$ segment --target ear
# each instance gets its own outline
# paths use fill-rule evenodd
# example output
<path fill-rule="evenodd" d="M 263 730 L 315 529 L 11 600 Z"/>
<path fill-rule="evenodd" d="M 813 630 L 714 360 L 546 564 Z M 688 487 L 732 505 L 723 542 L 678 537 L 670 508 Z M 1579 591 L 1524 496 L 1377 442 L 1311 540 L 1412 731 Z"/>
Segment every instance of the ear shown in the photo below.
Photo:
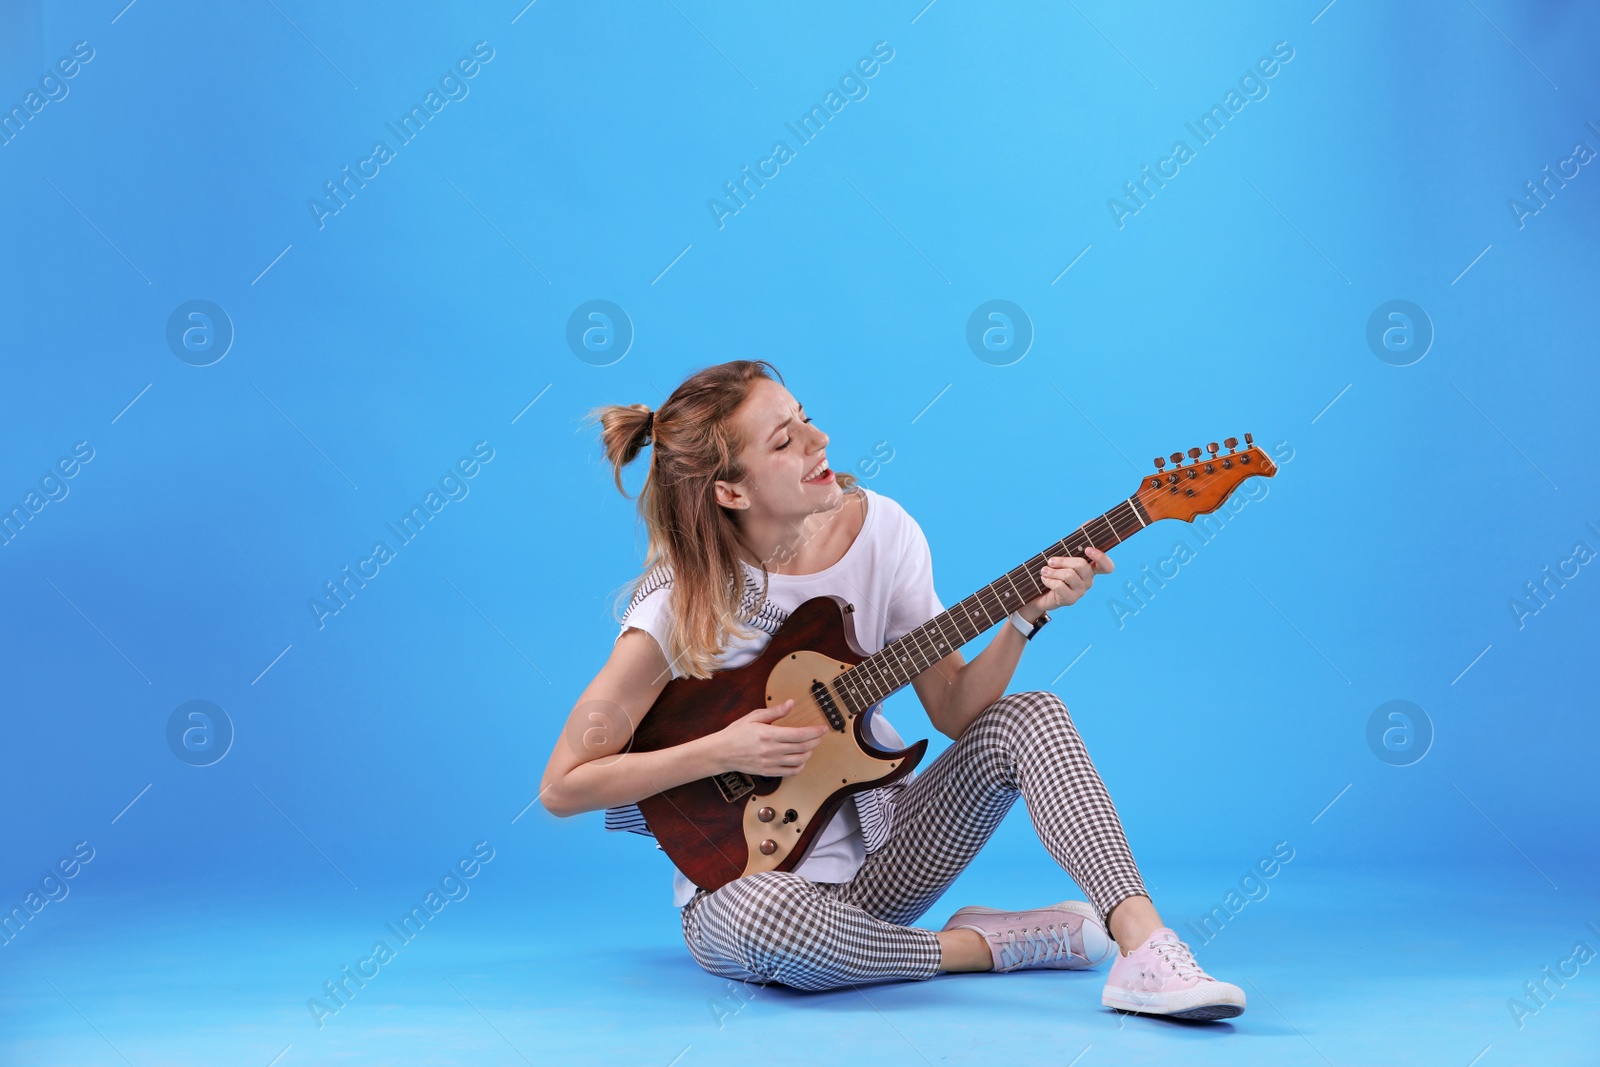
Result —
<path fill-rule="evenodd" d="M 716 480 L 713 486 L 716 501 L 719 506 L 735 510 L 744 510 L 750 506 L 750 500 L 745 491 L 742 483 L 731 483 L 721 480 Z"/>

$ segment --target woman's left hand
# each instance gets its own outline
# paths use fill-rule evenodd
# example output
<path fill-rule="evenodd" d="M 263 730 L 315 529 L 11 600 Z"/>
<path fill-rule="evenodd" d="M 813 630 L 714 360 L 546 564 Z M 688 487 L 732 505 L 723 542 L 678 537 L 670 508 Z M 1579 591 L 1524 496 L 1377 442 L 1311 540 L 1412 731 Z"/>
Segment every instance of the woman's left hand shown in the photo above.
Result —
<path fill-rule="evenodd" d="M 1088 591 L 1096 574 L 1106 574 L 1114 571 L 1114 564 L 1105 553 L 1093 547 L 1086 547 L 1084 551 L 1088 558 L 1052 556 L 1041 570 L 1041 579 L 1048 592 L 1028 603 L 1028 607 L 1041 611 L 1048 611 L 1074 604 Z"/>

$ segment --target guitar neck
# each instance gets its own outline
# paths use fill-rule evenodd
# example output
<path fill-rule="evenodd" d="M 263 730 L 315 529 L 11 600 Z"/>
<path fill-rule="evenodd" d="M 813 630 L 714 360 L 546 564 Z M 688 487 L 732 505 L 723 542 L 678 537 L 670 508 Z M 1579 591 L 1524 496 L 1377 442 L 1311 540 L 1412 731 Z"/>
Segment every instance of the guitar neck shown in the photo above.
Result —
<path fill-rule="evenodd" d="M 858 714 L 909 684 L 912 679 L 1046 591 L 1039 574 L 1049 557 L 1078 554 L 1087 546 L 1107 551 L 1153 521 L 1136 495 L 1089 522 L 932 619 L 867 658 L 836 678 L 835 683 L 853 713 Z"/>

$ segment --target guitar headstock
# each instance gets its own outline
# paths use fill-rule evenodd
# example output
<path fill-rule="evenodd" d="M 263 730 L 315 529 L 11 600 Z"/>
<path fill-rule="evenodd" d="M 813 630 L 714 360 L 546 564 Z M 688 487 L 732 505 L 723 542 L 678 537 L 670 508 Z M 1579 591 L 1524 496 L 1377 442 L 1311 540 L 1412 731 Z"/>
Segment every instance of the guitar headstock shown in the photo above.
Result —
<path fill-rule="evenodd" d="M 1277 467 L 1247 432 L 1243 451 L 1237 451 L 1238 439 L 1229 437 L 1222 443 L 1228 452 L 1219 455 L 1219 443 L 1211 441 L 1204 454 L 1198 446 L 1188 450 L 1188 464 L 1184 465 L 1185 453 L 1177 452 L 1170 457 L 1172 468 L 1167 470 L 1168 458 L 1155 458 L 1157 474 L 1145 478 L 1135 495 L 1153 520 L 1169 518 L 1192 522 L 1196 517 L 1216 510 L 1248 478 L 1258 476 L 1270 477 L 1276 474 Z"/>

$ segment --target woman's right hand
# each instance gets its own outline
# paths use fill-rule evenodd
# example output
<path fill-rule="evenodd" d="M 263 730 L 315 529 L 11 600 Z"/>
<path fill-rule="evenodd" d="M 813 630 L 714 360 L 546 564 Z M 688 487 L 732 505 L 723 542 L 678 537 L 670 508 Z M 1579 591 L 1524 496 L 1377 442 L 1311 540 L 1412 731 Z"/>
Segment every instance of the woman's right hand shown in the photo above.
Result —
<path fill-rule="evenodd" d="M 796 775 L 801 771 L 829 727 L 823 724 L 801 727 L 773 726 L 774 722 L 792 712 L 794 701 L 790 699 L 771 707 L 759 708 L 732 723 L 714 735 L 719 741 L 719 761 L 728 769 L 751 775 L 784 777 Z"/>

